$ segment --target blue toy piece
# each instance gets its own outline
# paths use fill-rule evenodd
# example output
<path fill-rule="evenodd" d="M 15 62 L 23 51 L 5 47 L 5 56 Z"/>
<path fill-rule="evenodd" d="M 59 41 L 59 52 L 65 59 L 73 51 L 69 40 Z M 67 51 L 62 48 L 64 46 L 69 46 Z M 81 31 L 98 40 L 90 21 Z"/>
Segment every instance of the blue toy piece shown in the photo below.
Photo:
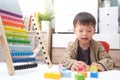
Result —
<path fill-rule="evenodd" d="M 64 67 L 60 67 L 59 70 L 61 72 L 66 71 L 68 70 Z"/>
<path fill-rule="evenodd" d="M 71 71 L 66 69 L 65 67 L 61 67 L 60 70 L 60 71 L 62 75 L 62 77 L 67 78 L 71 78 Z"/>
<path fill-rule="evenodd" d="M 71 78 L 71 72 L 68 70 L 60 72 L 62 73 L 62 77 L 69 78 Z"/>
<path fill-rule="evenodd" d="M 98 78 L 98 72 L 90 72 L 90 77 L 93 78 Z"/>

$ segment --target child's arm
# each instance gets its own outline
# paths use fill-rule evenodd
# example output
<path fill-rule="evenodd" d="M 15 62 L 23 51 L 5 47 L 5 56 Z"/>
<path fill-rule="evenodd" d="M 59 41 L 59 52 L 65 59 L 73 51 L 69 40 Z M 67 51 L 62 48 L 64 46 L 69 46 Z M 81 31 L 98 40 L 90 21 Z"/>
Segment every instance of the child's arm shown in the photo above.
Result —
<path fill-rule="evenodd" d="M 102 65 L 106 70 L 111 70 L 113 68 L 114 64 L 113 60 L 112 59 L 109 54 L 110 53 L 107 53 L 102 44 L 99 44 L 99 49 L 98 53 L 99 51 L 98 56 L 99 60 L 96 62 Z"/>
<path fill-rule="evenodd" d="M 76 56 L 75 49 L 73 47 L 73 42 L 69 42 L 67 48 L 66 49 L 66 53 L 64 53 L 64 55 L 61 60 L 60 63 L 60 64 L 64 64 L 62 65 L 68 69 L 71 69 L 72 64 L 76 61 L 78 60 L 76 60 Z"/>

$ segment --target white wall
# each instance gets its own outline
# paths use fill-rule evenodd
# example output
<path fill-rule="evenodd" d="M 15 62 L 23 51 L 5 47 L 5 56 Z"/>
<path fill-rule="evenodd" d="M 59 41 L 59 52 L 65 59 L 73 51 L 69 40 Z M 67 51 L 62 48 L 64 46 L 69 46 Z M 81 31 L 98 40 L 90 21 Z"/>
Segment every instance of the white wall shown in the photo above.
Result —
<path fill-rule="evenodd" d="M 0 8 L 10 11 L 20 14 L 26 15 L 30 15 L 34 13 L 35 12 L 39 12 L 44 13 L 46 9 L 47 10 L 50 11 L 52 8 L 52 1 L 50 0 L 0 0 Z"/>
<path fill-rule="evenodd" d="M 65 32 L 74 32 L 72 31 L 73 29 L 73 19 L 77 13 L 78 14 L 80 12 L 85 12 L 83 11 L 91 13 L 96 19 L 97 22 L 98 20 L 98 0 L 91 0 L 93 1 L 89 0 L 55 0 L 54 4 L 55 6 L 54 5 L 55 9 L 55 32 L 62 32 L 60 33 Z M 96 26 L 96 31 L 97 29 L 97 24 Z"/>
<path fill-rule="evenodd" d="M 19 3 L 18 4 L 18 0 L 0 0 L 0 8 L 3 9 L 17 13 L 22 14 Z"/>
<path fill-rule="evenodd" d="M 21 10 L 24 16 L 25 15 L 30 15 L 35 13 L 33 12 L 37 12 L 44 13 L 46 9 L 47 10 L 49 10 L 47 11 L 51 10 L 52 5 L 51 0 L 18 0 Z"/>

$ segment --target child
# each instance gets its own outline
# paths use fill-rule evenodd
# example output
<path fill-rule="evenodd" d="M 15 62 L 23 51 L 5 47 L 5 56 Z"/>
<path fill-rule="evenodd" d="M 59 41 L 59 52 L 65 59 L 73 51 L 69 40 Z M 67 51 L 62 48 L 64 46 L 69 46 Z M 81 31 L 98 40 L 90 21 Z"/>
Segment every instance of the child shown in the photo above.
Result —
<path fill-rule="evenodd" d="M 73 21 L 74 29 L 74 34 L 75 34 L 77 38 L 74 42 L 70 42 L 68 43 L 68 47 L 66 48 L 66 52 L 63 58 L 60 63 L 62 63 L 67 69 L 71 69 L 73 71 L 77 71 L 79 67 L 83 67 L 85 71 L 88 70 L 88 65 L 93 65 L 98 66 L 98 70 L 100 71 L 111 70 L 113 67 L 113 61 L 109 55 L 105 50 L 101 43 L 92 39 L 93 34 L 94 36 L 95 30 L 96 21 L 95 18 L 90 13 L 84 12 L 80 12 L 82 13 L 78 13 L 75 17 Z"/>

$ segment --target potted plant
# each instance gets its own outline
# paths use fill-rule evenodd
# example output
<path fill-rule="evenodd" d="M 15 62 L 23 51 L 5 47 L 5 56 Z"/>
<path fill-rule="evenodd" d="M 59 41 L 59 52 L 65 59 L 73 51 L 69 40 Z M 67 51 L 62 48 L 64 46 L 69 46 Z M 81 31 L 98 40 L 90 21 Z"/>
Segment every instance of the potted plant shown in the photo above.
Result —
<path fill-rule="evenodd" d="M 45 12 L 45 13 L 40 15 L 41 25 L 42 31 L 44 32 L 48 31 L 48 30 L 50 26 L 50 22 L 53 18 L 54 20 L 54 16 L 53 12 Z"/>

